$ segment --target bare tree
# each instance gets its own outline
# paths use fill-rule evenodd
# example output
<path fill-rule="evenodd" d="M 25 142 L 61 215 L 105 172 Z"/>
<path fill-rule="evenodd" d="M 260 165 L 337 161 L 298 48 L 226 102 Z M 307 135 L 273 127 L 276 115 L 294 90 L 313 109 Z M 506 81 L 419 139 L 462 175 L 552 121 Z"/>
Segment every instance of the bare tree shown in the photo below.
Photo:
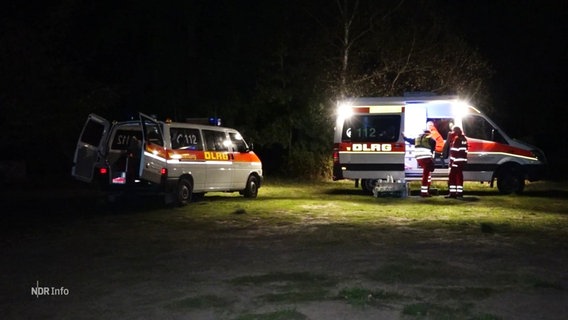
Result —
<path fill-rule="evenodd" d="M 336 0 L 335 11 L 324 13 L 318 21 L 323 28 L 332 52 L 329 57 L 327 79 L 330 90 L 338 97 L 369 95 L 399 95 L 406 91 L 429 91 L 442 94 L 457 93 L 485 99 L 485 82 L 491 74 L 489 66 L 474 49 L 453 32 L 447 20 L 424 2 L 408 4 L 401 0 L 378 4 L 373 1 L 353 0 Z"/>

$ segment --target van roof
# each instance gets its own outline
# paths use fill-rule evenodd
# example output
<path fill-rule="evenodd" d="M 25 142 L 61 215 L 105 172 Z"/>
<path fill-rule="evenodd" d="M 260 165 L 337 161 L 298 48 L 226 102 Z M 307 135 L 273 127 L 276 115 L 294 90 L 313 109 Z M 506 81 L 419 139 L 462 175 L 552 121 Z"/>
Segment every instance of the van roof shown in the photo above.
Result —
<path fill-rule="evenodd" d="M 203 129 L 211 129 L 216 130 L 214 129 L 221 130 L 235 130 L 235 129 L 227 127 L 219 126 L 208 125 L 191 123 L 181 122 L 167 122 L 159 121 L 159 122 L 164 124 L 167 126 L 194 128 Z"/>
<path fill-rule="evenodd" d="M 172 127 L 177 127 L 194 128 L 198 129 L 221 130 L 227 130 L 236 131 L 236 129 L 227 127 L 220 126 L 206 125 L 190 123 L 180 122 L 158 121 L 156 122 L 162 125 Z M 127 120 L 129 121 L 116 122 L 116 126 L 120 127 L 129 126 L 140 126 L 140 120 Z"/>
<path fill-rule="evenodd" d="M 361 97 L 347 98 L 339 100 L 338 103 L 343 103 L 348 102 L 355 105 L 364 104 L 375 104 L 379 103 L 384 104 L 394 104 L 403 103 L 422 102 L 445 101 L 455 101 L 462 100 L 459 96 L 455 95 L 441 95 L 437 96 L 427 95 L 422 96 L 406 96 L 384 97 Z"/>

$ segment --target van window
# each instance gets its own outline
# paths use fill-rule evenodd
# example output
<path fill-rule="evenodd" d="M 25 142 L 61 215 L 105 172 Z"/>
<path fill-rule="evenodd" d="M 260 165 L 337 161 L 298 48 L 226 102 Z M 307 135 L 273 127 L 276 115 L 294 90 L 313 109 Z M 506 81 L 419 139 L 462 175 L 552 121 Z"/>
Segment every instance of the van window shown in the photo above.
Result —
<path fill-rule="evenodd" d="M 146 123 L 146 137 L 147 141 L 153 144 L 164 146 L 163 138 L 162 137 L 158 125 L 157 125 L 153 123 Z"/>
<path fill-rule="evenodd" d="M 134 138 L 141 142 L 142 138 L 142 132 L 139 130 L 134 130 L 120 129 L 115 132 L 112 140 L 111 149 L 118 150 L 127 150 L 133 141 L 137 141 Z"/>
<path fill-rule="evenodd" d="M 483 140 L 492 141 L 504 144 L 507 144 L 507 142 L 498 129 L 493 126 L 484 118 L 480 116 L 474 115 L 470 115 L 463 118 L 463 129 L 465 136 L 473 138 Z"/>
<path fill-rule="evenodd" d="M 205 146 L 207 151 L 224 151 L 229 152 L 229 146 L 230 142 L 227 138 L 226 133 L 222 131 L 204 130 L 203 129 L 203 133 L 205 142 Z"/>
<path fill-rule="evenodd" d="M 200 133 L 198 129 L 186 128 L 171 128 L 170 131 L 171 137 L 172 149 L 192 150 L 199 151 L 203 151 L 203 145 Z"/>
<path fill-rule="evenodd" d="M 342 138 L 343 141 L 359 142 L 397 142 L 400 136 L 401 115 L 355 115 L 346 120 L 343 127 Z"/>
<path fill-rule="evenodd" d="M 101 139 L 103 136 L 104 128 L 105 128 L 103 124 L 96 121 L 90 120 L 85 127 L 80 140 L 85 143 L 95 146 L 99 146 Z"/>
<path fill-rule="evenodd" d="M 231 132 L 229 134 L 234 151 L 241 152 L 239 153 L 244 153 L 248 151 L 248 147 L 246 143 L 242 137 L 239 133 Z"/>

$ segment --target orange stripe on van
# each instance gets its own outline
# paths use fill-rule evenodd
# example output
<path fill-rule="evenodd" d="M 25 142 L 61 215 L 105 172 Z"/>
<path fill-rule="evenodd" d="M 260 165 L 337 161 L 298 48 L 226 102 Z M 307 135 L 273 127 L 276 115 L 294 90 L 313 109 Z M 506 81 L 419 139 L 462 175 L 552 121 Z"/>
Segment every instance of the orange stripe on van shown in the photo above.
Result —
<path fill-rule="evenodd" d="M 183 150 L 169 150 L 167 151 L 168 155 L 168 160 L 180 160 L 184 161 L 199 160 L 205 160 L 203 151 Z"/>
<path fill-rule="evenodd" d="M 259 163 L 261 162 L 257 155 L 255 153 L 251 152 L 247 153 L 235 153 L 234 156 L 234 161 L 239 162 L 250 162 L 254 163 L 258 162 Z"/>
<path fill-rule="evenodd" d="M 145 151 L 148 152 L 149 152 L 159 157 L 166 158 L 167 158 L 167 153 L 165 148 L 159 145 L 150 143 L 147 143 L 146 146 Z"/>
<path fill-rule="evenodd" d="M 167 150 L 168 160 L 193 161 L 206 161 L 210 160 L 215 161 L 225 161 L 248 162 L 256 162 L 260 163 L 261 161 L 256 154 L 252 152 L 248 153 L 234 153 L 231 158 L 231 153 L 227 152 L 205 151 L 181 150 Z"/>

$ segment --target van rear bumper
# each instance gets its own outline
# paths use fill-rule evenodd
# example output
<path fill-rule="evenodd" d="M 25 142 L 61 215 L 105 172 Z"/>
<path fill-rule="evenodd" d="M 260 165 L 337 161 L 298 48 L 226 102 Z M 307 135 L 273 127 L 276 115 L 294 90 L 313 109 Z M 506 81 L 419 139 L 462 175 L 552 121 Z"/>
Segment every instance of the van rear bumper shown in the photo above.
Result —
<path fill-rule="evenodd" d="M 405 175 L 404 171 L 405 169 L 403 163 L 376 163 L 372 164 L 358 163 L 348 163 L 350 164 L 334 165 L 333 170 L 333 180 L 350 179 L 383 179 L 389 176 L 393 176 L 397 179 L 403 179 Z"/>

